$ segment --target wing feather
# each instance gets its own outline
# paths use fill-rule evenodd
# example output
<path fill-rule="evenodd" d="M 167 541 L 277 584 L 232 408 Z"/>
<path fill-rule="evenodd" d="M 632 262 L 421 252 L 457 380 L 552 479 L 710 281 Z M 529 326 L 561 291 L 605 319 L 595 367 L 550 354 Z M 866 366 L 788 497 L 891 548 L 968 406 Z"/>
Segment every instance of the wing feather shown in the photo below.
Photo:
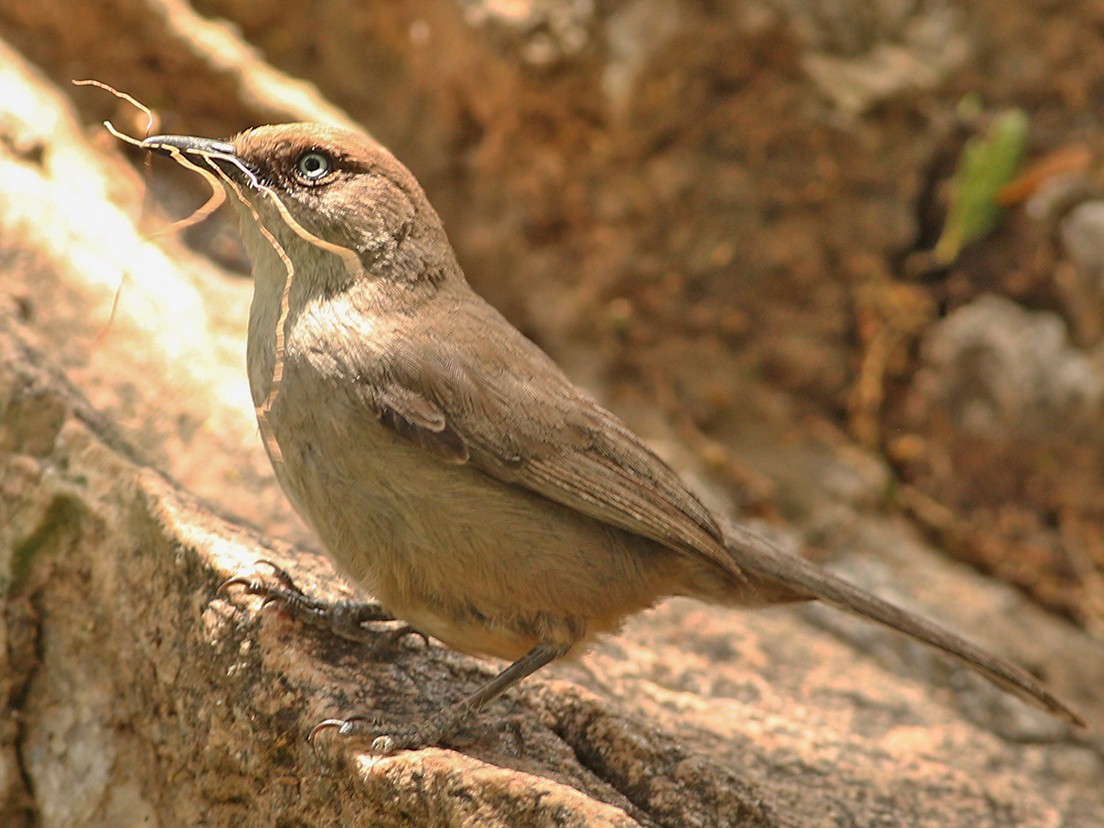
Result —
<path fill-rule="evenodd" d="M 486 316 L 459 309 L 449 317 L 453 325 L 481 323 L 481 336 L 414 335 L 380 367 L 356 371 L 365 401 L 384 425 L 448 462 L 466 463 L 499 480 L 522 487 L 609 524 L 643 536 L 680 551 L 703 557 L 740 578 L 740 569 L 725 550 L 721 531 L 712 515 L 669 466 L 642 443 L 620 420 L 575 386 L 543 352 L 500 318 L 502 325 L 488 324 Z M 456 349 L 454 341 L 476 343 L 467 349 Z"/>

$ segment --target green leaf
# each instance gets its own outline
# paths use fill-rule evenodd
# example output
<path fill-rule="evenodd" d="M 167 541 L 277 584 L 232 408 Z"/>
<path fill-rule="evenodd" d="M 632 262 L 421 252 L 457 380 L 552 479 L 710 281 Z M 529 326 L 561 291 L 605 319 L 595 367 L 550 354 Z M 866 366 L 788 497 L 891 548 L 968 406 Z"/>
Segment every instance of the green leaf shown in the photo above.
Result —
<path fill-rule="evenodd" d="M 997 193 L 1015 178 L 1025 153 L 1028 129 L 1028 117 L 1018 108 L 1000 113 L 983 136 L 973 138 L 966 143 L 960 156 L 952 182 L 951 200 L 945 225 L 934 251 L 935 262 L 945 266 L 953 262 L 966 245 L 986 235 L 996 227 L 1003 212 L 997 202 Z"/>

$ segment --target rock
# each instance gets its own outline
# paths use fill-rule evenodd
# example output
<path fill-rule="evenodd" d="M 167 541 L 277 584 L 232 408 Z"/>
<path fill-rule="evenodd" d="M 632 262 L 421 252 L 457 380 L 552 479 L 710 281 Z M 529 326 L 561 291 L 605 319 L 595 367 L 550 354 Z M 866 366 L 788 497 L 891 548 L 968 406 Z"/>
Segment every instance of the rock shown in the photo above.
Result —
<path fill-rule="evenodd" d="M 1061 222 L 1059 230 L 1064 249 L 1076 266 L 1093 282 L 1097 292 L 1104 292 L 1104 201 L 1094 200 L 1083 202 L 1075 206 Z"/>
<path fill-rule="evenodd" d="M 1063 320 L 1053 313 L 1027 311 L 1006 298 L 988 294 L 953 312 L 930 331 L 923 347 L 923 367 L 917 379 L 920 394 L 966 432 L 994 437 L 1009 436 L 1026 432 L 1047 433 L 1062 429 L 1070 420 L 1085 421 L 1096 417 L 1104 400 L 1104 360 L 1095 360 L 1069 343 Z"/>

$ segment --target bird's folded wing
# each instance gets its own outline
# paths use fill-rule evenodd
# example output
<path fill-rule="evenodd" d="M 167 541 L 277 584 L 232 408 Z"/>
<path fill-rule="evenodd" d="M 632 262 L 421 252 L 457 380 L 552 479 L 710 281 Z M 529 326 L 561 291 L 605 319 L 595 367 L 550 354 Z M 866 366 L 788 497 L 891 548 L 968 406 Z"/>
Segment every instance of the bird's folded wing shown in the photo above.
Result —
<path fill-rule="evenodd" d="M 379 420 L 400 435 L 448 462 L 466 463 L 499 480 L 522 487 L 609 524 L 706 559 L 739 578 L 740 570 L 724 548 L 721 532 L 711 514 L 680 478 L 612 414 L 572 384 L 551 360 L 527 340 L 511 329 L 491 331 L 492 339 L 510 338 L 464 354 L 444 351 L 441 342 L 420 341 L 367 378 L 364 370 L 359 371 L 361 397 Z"/>

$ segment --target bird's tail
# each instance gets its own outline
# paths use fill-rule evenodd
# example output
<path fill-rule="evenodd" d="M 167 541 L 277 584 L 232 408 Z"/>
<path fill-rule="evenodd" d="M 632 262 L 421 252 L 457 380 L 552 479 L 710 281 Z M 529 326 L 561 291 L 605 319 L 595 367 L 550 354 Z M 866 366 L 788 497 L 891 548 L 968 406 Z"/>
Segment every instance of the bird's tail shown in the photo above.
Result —
<path fill-rule="evenodd" d="M 740 569 L 754 582 L 761 580 L 778 584 L 800 595 L 821 600 L 837 608 L 889 627 L 954 657 L 998 686 L 1061 719 L 1085 727 L 1085 721 L 1068 706 L 1056 697 L 1038 680 L 1026 671 L 989 653 L 938 625 L 879 598 L 802 558 L 783 552 L 768 540 L 741 526 L 731 524 L 724 527 L 726 547 Z"/>

